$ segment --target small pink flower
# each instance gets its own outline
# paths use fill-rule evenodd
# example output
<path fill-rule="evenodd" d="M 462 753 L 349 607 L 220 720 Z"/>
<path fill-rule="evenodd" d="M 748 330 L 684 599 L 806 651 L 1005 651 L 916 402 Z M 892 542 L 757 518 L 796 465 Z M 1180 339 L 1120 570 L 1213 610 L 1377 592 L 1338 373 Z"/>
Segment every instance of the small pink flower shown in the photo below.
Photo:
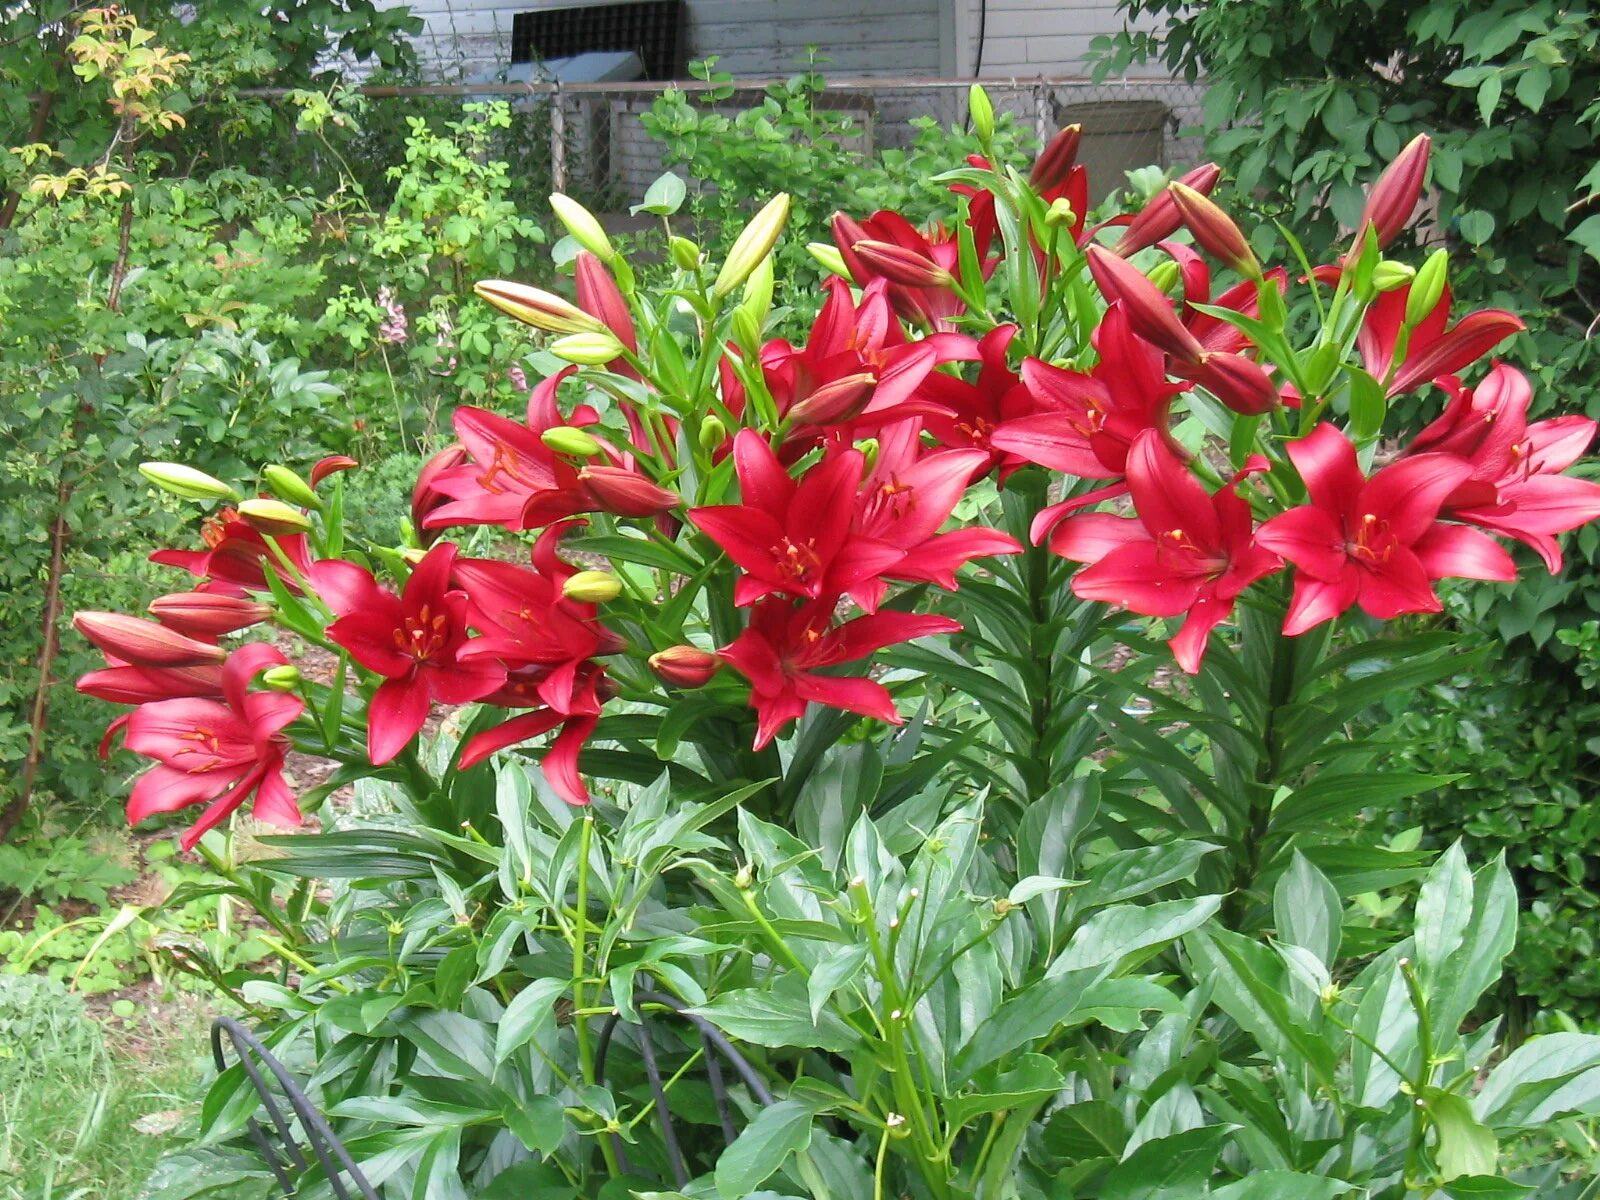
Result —
<path fill-rule="evenodd" d="M 408 324 L 404 308 L 395 297 L 391 288 L 383 285 L 378 291 L 376 302 L 384 310 L 385 318 L 380 324 L 377 333 L 377 339 L 384 344 L 400 345 L 405 343 L 408 337 Z"/>

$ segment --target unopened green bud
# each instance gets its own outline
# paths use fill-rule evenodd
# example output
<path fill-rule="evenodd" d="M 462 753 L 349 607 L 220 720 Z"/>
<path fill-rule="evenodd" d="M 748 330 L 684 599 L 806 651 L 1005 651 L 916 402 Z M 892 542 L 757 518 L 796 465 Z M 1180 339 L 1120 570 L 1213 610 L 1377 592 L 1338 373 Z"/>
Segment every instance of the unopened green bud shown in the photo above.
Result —
<path fill-rule="evenodd" d="M 1373 275 L 1373 286 L 1377 292 L 1384 293 L 1396 290 L 1409 284 L 1415 277 L 1416 271 L 1408 264 L 1385 259 L 1376 265 Z"/>
<path fill-rule="evenodd" d="M 617 259 L 617 253 L 596 217 L 582 205 L 561 193 L 551 194 L 550 201 L 552 210 L 574 239 L 583 247 L 607 263 Z"/>
<path fill-rule="evenodd" d="M 182 464 L 166 462 L 147 462 L 139 465 L 138 472 L 159 489 L 181 498 L 192 500 L 238 500 L 241 496 L 233 487 L 199 470 Z"/>
<path fill-rule="evenodd" d="M 1077 214 L 1068 200 L 1063 196 L 1053 201 L 1047 211 L 1045 218 L 1046 225 L 1052 227 L 1070 227 L 1077 221 Z"/>
<path fill-rule="evenodd" d="M 293 665 L 279 665 L 268 668 L 260 674 L 260 679 L 263 685 L 272 691 L 291 692 L 297 688 L 302 678 L 299 668 Z"/>
<path fill-rule="evenodd" d="M 702 254 L 699 246 L 691 240 L 674 234 L 669 239 L 668 245 L 670 257 L 676 266 L 685 271 L 696 271 L 701 264 Z"/>
<path fill-rule="evenodd" d="M 312 528 L 309 518 L 298 509 L 275 499 L 254 498 L 240 502 L 237 511 L 241 519 L 261 534 L 271 536 L 288 536 L 309 532 Z"/>
<path fill-rule="evenodd" d="M 262 469 L 262 479 L 270 491 L 287 502 L 309 508 L 321 510 L 322 503 L 308 484 L 289 468 L 274 464 Z"/>
<path fill-rule="evenodd" d="M 584 603 L 603 603 L 614 599 L 621 593 L 621 584 L 616 575 L 609 572 L 596 570 L 584 570 L 576 573 L 567 579 L 562 588 L 562 592 L 565 597 Z"/>
<path fill-rule="evenodd" d="M 544 445 L 558 453 L 584 458 L 596 456 L 602 452 L 602 447 L 596 439 L 582 430 L 572 426 L 555 426 L 545 430 L 539 435 Z"/>
<path fill-rule="evenodd" d="M 725 425 L 715 414 L 707 415 L 701 423 L 698 435 L 700 447 L 708 452 L 714 451 L 722 447 L 727 439 L 727 430 Z"/>
<path fill-rule="evenodd" d="M 743 350 L 753 351 L 760 346 L 760 326 L 749 310 L 741 306 L 732 313 L 731 328 L 735 341 Z"/>
<path fill-rule="evenodd" d="M 769 254 L 751 274 L 744 287 L 740 307 L 749 311 L 759 324 L 764 321 L 771 307 L 773 297 L 775 273 L 773 259 Z"/>
<path fill-rule="evenodd" d="M 1447 250 L 1439 249 L 1430 256 L 1416 273 L 1407 300 L 1405 323 L 1414 327 L 1431 313 L 1441 300 L 1448 280 L 1449 256 Z"/>
<path fill-rule="evenodd" d="M 780 192 L 754 216 L 737 237 L 712 287 L 713 298 L 724 298 L 741 286 L 772 251 L 787 221 L 790 207 L 790 195 Z"/>
<path fill-rule="evenodd" d="M 981 85 L 974 83 L 969 90 L 969 113 L 973 130 L 981 145 L 987 147 L 992 143 L 995 120 L 993 106 L 985 90 Z"/>
<path fill-rule="evenodd" d="M 847 280 L 852 279 L 849 270 L 836 246 L 830 243 L 813 242 L 807 244 L 807 251 L 815 261 L 827 271 Z"/>
<path fill-rule="evenodd" d="M 1171 294 L 1178 284 L 1181 277 L 1181 271 L 1177 264 L 1170 260 L 1163 260 L 1155 265 L 1149 273 L 1148 277 L 1151 283 L 1160 291 L 1165 294 Z"/>
<path fill-rule="evenodd" d="M 855 443 L 855 448 L 861 452 L 865 460 L 865 471 L 871 471 L 875 465 L 880 451 L 880 444 L 877 438 L 867 438 Z"/>
<path fill-rule="evenodd" d="M 568 362 L 581 365 L 603 365 L 619 357 L 625 348 L 612 333 L 593 332 L 572 334 L 555 340 L 549 347 L 551 353 Z"/>
<path fill-rule="evenodd" d="M 749 891 L 753 886 L 754 879 L 752 868 L 747 864 L 742 864 L 737 868 L 734 878 L 735 887 L 741 891 Z"/>

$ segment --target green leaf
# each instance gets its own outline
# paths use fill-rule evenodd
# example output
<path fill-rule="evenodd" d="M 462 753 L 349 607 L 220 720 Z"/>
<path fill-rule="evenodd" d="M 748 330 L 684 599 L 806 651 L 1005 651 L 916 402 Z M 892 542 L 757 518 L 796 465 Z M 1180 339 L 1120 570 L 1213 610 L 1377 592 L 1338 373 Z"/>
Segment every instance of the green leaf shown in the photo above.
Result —
<path fill-rule="evenodd" d="M 868 957 L 867 947 L 861 944 L 836 946 L 813 970 L 808 981 L 808 997 L 813 1025 L 819 1021 L 824 1007 L 833 995 L 857 976 L 865 965 Z"/>
<path fill-rule="evenodd" d="M 1289 868 L 1280 876 L 1274 891 L 1274 913 L 1279 939 L 1311 951 L 1326 967 L 1333 964 L 1340 941 L 1343 910 L 1336 890 L 1324 875 L 1297 850 L 1293 855 Z"/>
<path fill-rule="evenodd" d="M 1493 1069 L 1473 1102 L 1475 1117 L 1494 1129 L 1541 1128 L 1562 1115 L 1572 1112 L 1592 1113 L 1600 1111 L 1600 1036 L 1568 1032 L 1559 1032 L 1531 1039 L 1515 1050 Z"/>
<path fill-rule="evenodd" d="M 1118 1107 L 1106 1100 L 1091 1100 L 1065 1106 L 1051 1114 L 1042 1133 L 1043 1143 L 1048 1152 L 1054 1156 L 1071 1161 L 1085 1161 L 1101 1158 L 1120 1158 L 1128 1139 L 1128 1130 Z"/>
<path fill-rule="evenodd" d="M 667 172 L 656 178 L 648 187 L 641 203 L 630 207 L 630 212 L 634 215 L 644 212 L 662 216 L 670 216 L 678 211 L 686 196 L 686 185 L 683 179 L 673 172 Z"/>
<path fill-rule="evenodd" d="M 567 1126 L 564 1106 L 555 1096 L 535 1095 L 524 1099 L 514 1099 L 507 1103 L 500 1115 L 506 1126 L 527 1149 L 546 1156 L 554 1154 L 565 1136 Z"/>
<path fill-rule="evenodd" d="M 1457 840 L 1440 858 L 1423 883 L 1416 906 L 1416 928 L 1415 935 L 1419 977 L 1427 993 L 1444 962 L 1461 944 L 1472 914 L 1474 897 L 1473 882 L 1461 844 Z"/>
<path fill-rule="evenodd" d="M 1088 885 L 1076 898 L 1079 908 L 1086 909 L 1130 900 L 1177 881 L 1191 878 L 1203 857 L 1219 850 L 1218 845 L 1198 840 L 1178 840 L 1115 852 L 1097 864 L 1089 873 Z"/>
<path fill-rule="evenodd" d="M 1537 1190 L 1533 1186 L 1496 1176 L 1462 1176 L 1449 1181 L 1443 1188 L 1444 1194 L 1454 1200 L 1511 1200 L 1528 1195 Z"/>
<path fill-rule="evenodd" d="M 1493 1132 L 1474 1117 L 1471 1104 L 1465 1097 L 1452 1093 L 1434 1091 L 1424 1095 L 1427 1114 L 1434 1126 L 1438 1139 L 1435 1155 L 1441 1177 L 1447 1181 L 1459 1176 L 1492 1175 L 1497 1172 L 1498 1156 L 1498 1142 Z"/>
<path fill-rule="evenodd" d="M 983 1086 L 980 1092 L 961 1095 L 947 1101 L 944 1106 L 946 1117 L 952 1128 L 966 1126 L 978 1115 L 1009 1110 L 1031 1101 L 1045 1100 L 1057 1093 L 1065 1086 L 1065 1078 L 1052 1059 L 1041 1054 L 1024 1054 L 991 1084 Z"/>
<path fill-rule="evenodd" d="M 1573 241 L 1595 260 L 1600 262 L 1600 213 L 1588 217 L 1572 229 L 1567 235 L 1568 240 Z"/>
<path fill-rule="evenodd" d="M 738 989 L 719 994 L 705 1004 L 689 1011 L 704 1018 L 731 1037 L 774 1048 L 811 1047 L 847 1054 L 859 1047 L 859 1037 L 835 1015 L 823 1011 L 818 1020 L 813 1020 L 807 998 L 793 988 L 781 985 L 770 990 L 759 988 Z"/>
<path fill-rule="evenodd" d="M 1203 1195 L 1217 1159 L 1233 1127 L 1225 1125 L 1212 1125 L 1145 1142 L 1109 1172 L 1099 1192 L 1100 1200 L 1188 1200 Z"/>
<path fill-rule="evenodd" d="M 687 575 L 694 575 L 703 565 L 682 548 L 623 534 L 585 536 L 577 545 L 579 549 L 601 555 L 610 559 L 653 567 Z"/>
<path fill-rule="evenodd" d="M 1482 209 L 1474 209 L 1460 214 L 1456 221 L 1457 227 L 1463 238 L 1473 245 L 1482 245 L 1495 233 L 1496 221 L 1492 214 Z"/>
<path fill-rule="evenodd" d="M 1488 75 L 1479 85 L 1477 95 L 1477 105 L 1483 124 L 1486 128 L 1491 125 L 1494 112 L 1500 102 L 1503 86 L 1499 73 Z"/>
<path fill-rule="evenodd" d="M 1213 895 L 1141 905 L 1125 905 L 1104 909 L 1096 913 L 1074 933 L 1063 952 L 1051 965 L 1046 974 L 1047 978 L 1109 965 L 1140 951 L 1171 944 L 1207 921 L 1220 907 L 1221 897 Z"/>
<path fill-rule="evenodd" d="M 1211 1194 L 1214 1200 L 1333 1200 L 1354 1190 L 1353 1185 L 1335 1179 L 1281 1170 L 1255 1171 L 1245 1179 L 1215 1190 Z"/>
<path fill-rule="evenodd" d="M 387 1124 L 443 1127 L 478 1123 L 498 1116 L 494 1110 L 427 1100 L 414 1096 L 355 1096 L 340 1102 L 329 1109 L 330 1115 Z"/>
<path fill-rule="evenodd" d="M 804 1150 L 810 1143 L 814 1113 L 809 1107 L 792 1100 L 784 1100 L 762 1110 L 718 1160 L 714 1175 L 717 1191 L 726 1200 L 742 1200 L 780 1168 L 789 1155 Z"/>
<path fill-rule="evenodd" d="M 495 1042 L 495 1063 L 502 1063 L 546 1028 L 554 1025 L 554 1003 L 569 990 L 570 980 L 551 977 L 533 980 L 509 1002 L 497 1026 Z"/>

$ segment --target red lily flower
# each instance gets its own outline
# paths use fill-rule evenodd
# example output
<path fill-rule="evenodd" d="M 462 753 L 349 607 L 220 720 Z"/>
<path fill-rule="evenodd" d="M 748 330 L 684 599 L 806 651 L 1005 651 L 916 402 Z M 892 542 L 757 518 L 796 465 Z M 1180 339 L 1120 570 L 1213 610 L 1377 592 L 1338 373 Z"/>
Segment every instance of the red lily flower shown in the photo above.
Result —
<path fill-rule="evenodd" d="M 435 545 L 414 569 L 400 596 L 378 585 L 369 572 L 354 564 L 335 561 L 318 563 L 313 575 L 315 586 L 339 616 L 327 629 L 328 638 L 347 649 L 359 664 L 385 678 L 369 704 L 368 751 L 373 765 L 382 765 L 395 757 L 421 730 L 433 701 L 460 705 L 486 696 L 503 684 L 506 669 L 496 662 L 461 657 L 460 652 L 467 640 L 467 595 L 448 586 L 457 551 L 452 543 Z"/>
<path fill-rule="evenodd" d="M 1256 581 L 1283 568 L 1282 559 L 1255 543 L 1250 505 L 1235 489 L 1246 476 L 1267 468 L 1264 460 L 1250 465 L 1214 495 L 1206 493 L 1185 464 L 1170 452 L 1157 430 L 1146 430 L 1136 437 L 1126 464 L 1135 517 L 1124 517 L 1106 513 L 1085 513 L 1065 519 L 1051 534 L 1050 548 L 1065 559 L 1092 564 L 1073 578 L 1073 591 L 1082 598 L 1117 604 L 1144 615 L 1162 617 L 1188 616 L 1170 643 L 1180 667 L 1191 674 L 1198 672 L 1211 631 L 1231 614 L 1236 597 Z"/>
<path fill-rule="evenodd" d="M 1467 462 L 1446 454 L 1424 454 L 1390 463 L 1368 479 L 1361 473 L 1354 445 L 1334 426 L 1323 423 L 1305 437 L 1288 443 L 1288 452 L 1309 493 L 1310 503 L 1274 516 L 1257 532 L 1258 543 L 1296 565 L 1294 593 L 1284 628 L 1291 635 L 1302 633 L 1358 604 L 1371 616 L 1386 620 L 1407 612 L 1436 612 L 1442 608 L 1429 580 L 1447 577 L 1511 580 L 1516 570 L 1505 551 L 1485 535 L 1465 527 L 1439 524 L 1436 518 L 1445 500 L 1473 471 Z"/>
<path fill-rule="evenodd" d="M 959 247 L 956 234 L 937 224 L 925 235 L 898 213 L 882 209 L 859 223 L 839 212 L 832 218 L 832 231 L 837 248 L 858 287 L 883 278 L 888 283 L 887 296 L 895 311 L 903 318 L 932 330 L 949 331 L 955 327 L 951 319 L 965 311 L 965 304 L 942 279 L 959 273 Z M 999 262 L 987 254 L 994 229 L 992 195 L 985 206 L 975 198 L 969 221 L 985 279 Z M 921 273 L 896 268 L 893 249 L 883 261 L 858 252 L 856 247 L 864 242 L 883 244 L 903 252 L 907 264 L 926 263 Z"/>
<path fill-rule="evenodd" d="M 288 661 L 276 648 L 259 642 L 236 650 L 221 669 L 221 699 L 186 697 L 145 703 L 126 720 L 125 748 L 157 760 L 136 782 L 126 805 L 129 823 L 196 804 L 207 806 L 181 840 L 182 849 L 191 850 L 201 836 L 243 805 L 253 792 L 255 818 L 280 825 L 298 825 L 301 815 L 281 773 L 289 743 L 281 731 L 299 716 L 304 706 L 298 697 L 280 692 L 248 692 L 249 681 L 266 666 Z"/>
<path fill-rule="evenodd" d="M 1380 295 L 1366 312 L 1357 342 L 1367 372 L 1385 386 L 1386 394 L 1391 397 L 1412 391 L 1424 384 L 1451 376 L 1477 361 L 1506 338 L 1526 328 L 1521 319 L 1508 311 L 1491 309 L 1468 313 L 1451 328 L 1446 328 L 1451 301 L 1450 289 L 1446 288 L 1434 308 L 1410 332 L 1403 361 L 1394 361 L 1410 291 L 1410 285 Z"/>
<path fill-rule="evenodd" d="M 875 613 L 887 590 L 887 579 L 934 583 L 947 590 L 957 589 L 956 571 L 974 558 L 1020 552 L 1021 548 L 1010 536 L 996 530 L 975 526 L 938 533 L 974 478 L 989 467 L 989 455 L 979 450 L 946 450 L 923 453 L 918 422 L 901 422 L 883 433 L 875 463 L 863 482 L 856 535 L 901 551 L 901 560 L 850 588 L 850 594 L 865 611 Z"/>
<path fill-rule="evenodd" d="M 1533 392 L 1523 373 L 1498 363 L 1474 389 L 1459 388 L 1443 414 L 1418 434 L 1405 454 L 1442 451 L 1466 459 L 1473 472 L 1446 500 L 1442 514 L 1524 542 L 1539 553 L 1552 573 L 1560 571 L 1563 557 L 1554 536 L 1600 517 L 1600 484 L 1564 477 L 1560 473 L 1577 461 L 1594 441 L 1597 422 L 1581 416 L 1563 416 L 1528 424 L 1526 416 Z"/>
<path fill-rule="evenodd" d="M 810 701 L 894 724 L 902 723 L 888 692 L 881 684 L 863 677 L 818 674 L 821 670 L 856 661 L 886 646 L 929 635 L 960 630 L 960 624 L 946 617 L 886 611 L 833 626 L 833 601 L 827 598 L 797 607 L 784 600 L 770 599 L 754 607 L 748 628 L 717 654 L 752 684 L 751 702 L 759 717 L 754 749 L 763 749 L 787 723 L 800 717 Z"/>
<path fill-rule="evenodd" d="M 288 590 L 298 594 L 299 586 L 285 570 L 261 534 L 247 524 L 231 509 L 225 509 L 202 524 L 201 535 L 206 549 L 198 551 L 163 549 L 150 554 L 150 561 L 178 567 L 203 580 L 198 590 L 240 596 L 268 590 L 264 564 L 270 562 Z M 303 576 L 309 570 L 311 562 L 307 540 L 303 533 L 276 537 L 277 546 Z"/>
<path fill-rule="evenodd" d="M 1085 479 L 1117 479 L 1123 474 L 1128 452 L 1136 435 L 1148 428 L 1165 429 L 1171 400 L 1183 387 L 1167 380 L 1160 352 L 1134 335 L 1122 304 L 1113 302 L 1092 338 L 1101 360 L 1088 374 L 1064 369 L 1030 358 L 1023 363 L 1021 377 L 1036 410 L 1034 414 L 1007 421 L 989 436 L 994 447 L 1040 465 Z"/>
<path fill-rule="evenodd" d="M 450 497 L 437 490 L 433 483 L 440 474 L 464 463 L 467 458 L 466 448 L 458 443 L 445 448 L 429 458 L 420 469 L 413 488 L 411 504 L 411 519 L 413 533 L 424 548 L 430 546 L 439 536 L 438 531 L 427 528 L 426 520 L 434 510 L 450 502 Z"/>
<path fill-rule="evenodd" d="M 1246 280 L 1227 289 L 1214 298 L 1211 294 L 1212 279 L 1210 269 L 1203 258 L 1191 247 L 1178 242 L 1166 241 L 1159 245 L 1178 264 L 1183 284 L 1182 322 L 1200 345 L 1203 352 L 1240 354 L 1252 348 L 1245 332 L 1218 317 L 1197 311 L 1196 305 L 1227 308 L 1252 318 L 1259 317 L 1259 292 L 1254 280 Z M 1281 294 L 1287 292 L 1288 276 L 1282 267 L 1264 271 L 1263 279 L 1275 285 Z"/>
<path fill-rule="evenodd" d="M 360 465 L 358 461 L 348 456 L 340 455 L 322 457 L 313 466 L 309 474 L 309 485 L 314 489 L 327 477 L 345 471 L 358 468 Z"/>
<path fill-rule="evenodd" d="M 988 469 L 998 467 L 1002 482 L 1029 460 L 993 446 L 992 435 L 1002 424 L 1032 414 L 1036 408 L 1034 398 L 1007 362 L 1007 348 L 1019 330 L 1013 325 L 1001 325 L 989 331 L 978 343 L 979 372 L 974 383 L 944 372 L 933 372 L 924 382 L 919 393 L 948 411 L 926 416 L 924 426 L 939 444 L 952 448 L 978 448 L 989 455 Z"/>
<path fill-rule="evenodd" d="M 858 511 L 856 495 L 866 466 L 861 452 L 850 448 L 828 456 L 810 468 L 798 484 L 789 475 L 758 431 L 740 430 L 734 441 L 735 468 L 740 482 L 742 504 L 697 508 L 689 513 L 690 520 L 715 541 L 746 573 L 735 585 L 734 602 L 744 607 L 773 592 L 811 599 L 845 593 L 897 563 L 904 555 L 893 546 L 848 536 Z"/>

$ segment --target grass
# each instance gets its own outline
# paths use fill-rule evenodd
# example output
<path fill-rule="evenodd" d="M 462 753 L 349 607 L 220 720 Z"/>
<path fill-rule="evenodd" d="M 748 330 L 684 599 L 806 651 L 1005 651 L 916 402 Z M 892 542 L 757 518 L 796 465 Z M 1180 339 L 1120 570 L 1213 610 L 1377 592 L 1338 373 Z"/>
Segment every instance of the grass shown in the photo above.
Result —
<path fill-rule="evenodd" d="M 88 1012 L 82 1000 L 57 983 L 37 976 L 0 976 L 0 1200 L 136 1200 L 158 1158 L 175 1143 L 201 1076 L 204 1022 L 196 1015 L 167 1027 L 150 1015 L 107 1029 Z"/>

